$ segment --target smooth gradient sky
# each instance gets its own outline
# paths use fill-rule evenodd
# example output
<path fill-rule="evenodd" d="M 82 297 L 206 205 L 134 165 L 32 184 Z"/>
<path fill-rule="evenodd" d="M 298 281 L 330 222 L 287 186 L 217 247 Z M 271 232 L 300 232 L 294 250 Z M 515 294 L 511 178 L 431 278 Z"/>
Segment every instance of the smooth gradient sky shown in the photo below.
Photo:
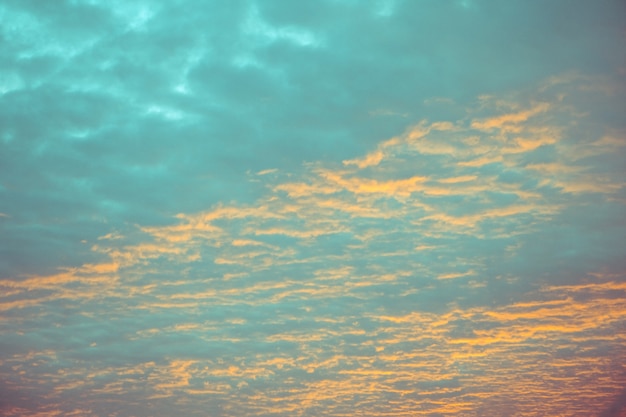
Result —
<path fill-rule="evenodd" d="M 0 6 L 0 414 L 6 416 L 183 416 L 626 416 L 626 3 L 620 0 L 385 0 L 247 1 L 3 0 Z"/>

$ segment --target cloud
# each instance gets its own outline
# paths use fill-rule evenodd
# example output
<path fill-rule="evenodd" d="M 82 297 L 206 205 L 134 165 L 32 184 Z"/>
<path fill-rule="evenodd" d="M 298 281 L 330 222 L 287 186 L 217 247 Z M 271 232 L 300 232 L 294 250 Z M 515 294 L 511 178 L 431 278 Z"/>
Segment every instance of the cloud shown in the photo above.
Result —
<path fill-rule="evenodd" d="M 505 114 L 481 120 L 476 120 L 472 121 L 471 126 L 473 129 L 492 131 L 490 130 L 498 130 L 506 133 L 511 132 L 516 133 L 521 129 L 519 125 L 528 121 L 528 119 L 539 114 L 543 113 L 548 110 L 548 103 L 538 103 L 529 109 L 512 113 Z"/>
<path fill-rule="evenodd" d="M 441 414 L 491 408 L 514 397 L 505 393 L 495 365 L 524 376 L 507 387 L 509 393 L 531 392 L 549 398 L 550 407 L 561 407 L 562 392 L 578 392 L 580 369 L 595 369 L 594 375 L 611 375 L 605 355 L 616 356 L 623 341 L 615 331 L 626 311 L 620 269 L 598 272 L 598 268 L 619 268 L 620 253 L 606 249 L 606 242 L 620 233 L 606 230 L 596 238 L 605 252 L 590 252 L 591 237 L 583 237 L 584 224 L 569 218 L 574 209 L 579 219 L 589 222 L 587 195 L 601 196 L 594 209 L 605 205 L 608 218 L 617 221 L 624 207 L 611 211 L 622 185 L 611 177 L 590 177 L 594 187 L 571 189 L 596 168 L 590 160 L 571 157 L 585 145 L 568 141 L 568 125 L 559 125 L 559 134 L 545 141 L 536 133 L 551 130 L 562 121 L 552 107 L 544 105 L 541 120 L 525 116 L 489 124 L 489 132 L 476 138 L 474 122 L 422 122 L 376 147 L 383 152 L 375 164 L 357 162 L 370 158 L 306 165 L 295 178 L 273 169 L 249 179 L 263 182 L 265 193 L 253 203 L 222 203 L 197 213 L 180 213 L 164 224 L 135 226 L 104 233 L 91 248 L 98 260 L 52 274 L 3 279 L 2 309 L 32 336 L 54 340 L 48 353 L 31 348 L 48 371 L 28 365 L 19 349 L 2 360 L 3 368 L 19 365 L 30 378 L 46 381 L 71 355 L 83 365 L 55 379 L 48 396 L 60 404 L 77 390 L 91 389 L 89 404 L 99 405 L 98 394 L 123 397 L 143 384 L 147 398 L 156 403 L 176 398 L 224 401 L 241 412 L 263 414 L 263 410 L 319 409 L 326 403 L 330 412 L 340 412 L 339 397 L 349 398 L 375 413 L 383 410 L 374 405 L 395 401 L 408 413 L 418 408 Z M 536 136 L 554 151 L 538 158 L 535 146 L 511 145 L 504 137 L 511 134 Z M 587 144 L 592 155 L 607 155 L 621 142 L 604 136 Z M 594 391 L 593 402 L 606 405 L 619 382 L 611 376 L 602 391 Z M 485 152 L 499 156 L 499 169 L 490 174 L 483 165 L 466 163 L 483 157 Z M 566 223 L 579 239 L 578 246 L 566 242 L 550 228 Z M 62 322 L 46 332 L 36 323 L 52 311 Z M 550 351 L 562 352 L 543 370 L 535 365 Z M 499 100 L 482 98 L 483 111 L 491 102 L 495 113 L 503 106 Z M 530 405 L 516 394 L 515 410 L 527 410 Z M 61 324 L 71 310 L 80 313 L 71 323 Z M 235 404 L 228 399 L 236 395 L 254 402 Z M 568 401 L 571 410 L 583 410 L 574 396 Z M 554 381 L 554 386 L 535 387 L 538 380 Z M 132 349 L 115 360 L 104 360 L 124 349 Z M 519 114 L 539 114 L 519 104 Z M 10 343 L 29 344 L 22 335 Z M 444 139 L 446 152 L 433 145 Z M 360 402 L 365 393 L 374 402 Z M 544 241 L 542 235 L 551 234 L 553 241 Z"/>
<path fill-rule="evenodd" d="M 395 1 L 360 2 L 325 0 L 314 3 L 233 1 L 226 6 L 189 1 L 164 4 L 82 1 L 53 6 L 10 0 L 0 6 L 2 48 L 0 88 L 0 403 L 2 415 L 164 415 L 209 413 L 216 416 L 534 414 L 540 397 L 543 414 L 587 415 L 589 410 L 618 411 L 623 384 L 624 258 L 624 105 L 621 4 L 572 1 L 538 5 L 525 2 L 454 2 L 426 4 Z"/>

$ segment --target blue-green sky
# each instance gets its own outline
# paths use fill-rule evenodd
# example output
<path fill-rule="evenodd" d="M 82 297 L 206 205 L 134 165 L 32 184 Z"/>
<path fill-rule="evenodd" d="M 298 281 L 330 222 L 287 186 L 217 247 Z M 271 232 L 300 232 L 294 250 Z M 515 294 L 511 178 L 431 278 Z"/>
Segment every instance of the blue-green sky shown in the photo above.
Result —
<path fill-rule="evenodd" d="M 0 10 L 0 414 L 8 416 L 471 416 L 620 415 L 626 403 L 626 178 L 626 4 L 619 0 L 403 0 L 238 1 L 2 0 Z"/>

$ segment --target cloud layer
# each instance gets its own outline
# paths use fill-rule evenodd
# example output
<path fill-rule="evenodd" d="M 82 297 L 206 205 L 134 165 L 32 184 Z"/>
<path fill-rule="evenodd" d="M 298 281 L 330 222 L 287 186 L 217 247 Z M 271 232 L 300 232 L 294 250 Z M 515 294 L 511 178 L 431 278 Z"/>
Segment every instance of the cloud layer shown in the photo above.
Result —
<path fill-rule="evenodd" d="M 397 1 L 329 1 L 308 4 L 277 2 L 138 2 L 69 2 L 53 9 L 36 2 L 5 2 L 0 17 L 12 23 L 1 28 L 3 77 L 0 81 L 0 410 L 7 416 L 158 416 L 183 415 L 249 416 L 581 415 L 618 415 L 626 379 L 626 287 L 624 242 L 626 238 L 625 98 L 622 3 L 609 1 L 542 4 L 459 1 L 436 5 Z"/>

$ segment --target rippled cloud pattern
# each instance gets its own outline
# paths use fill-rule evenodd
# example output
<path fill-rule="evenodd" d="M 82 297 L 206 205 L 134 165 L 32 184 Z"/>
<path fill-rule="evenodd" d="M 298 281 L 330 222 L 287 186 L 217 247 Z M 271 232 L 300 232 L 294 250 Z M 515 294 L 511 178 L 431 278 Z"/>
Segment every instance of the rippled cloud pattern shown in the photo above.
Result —
<path fill-rule="evenodd" d="M 626 416 L 626 53 L 626 7 L 620 1 L 451 1 L 447 2 L 326 0 L 317 2 L 247 1 L 70 1 L 54 3 L 9 0 L 0 5 L 0 110 L 0 414 L 8 416 L 557 416 Z"/>

